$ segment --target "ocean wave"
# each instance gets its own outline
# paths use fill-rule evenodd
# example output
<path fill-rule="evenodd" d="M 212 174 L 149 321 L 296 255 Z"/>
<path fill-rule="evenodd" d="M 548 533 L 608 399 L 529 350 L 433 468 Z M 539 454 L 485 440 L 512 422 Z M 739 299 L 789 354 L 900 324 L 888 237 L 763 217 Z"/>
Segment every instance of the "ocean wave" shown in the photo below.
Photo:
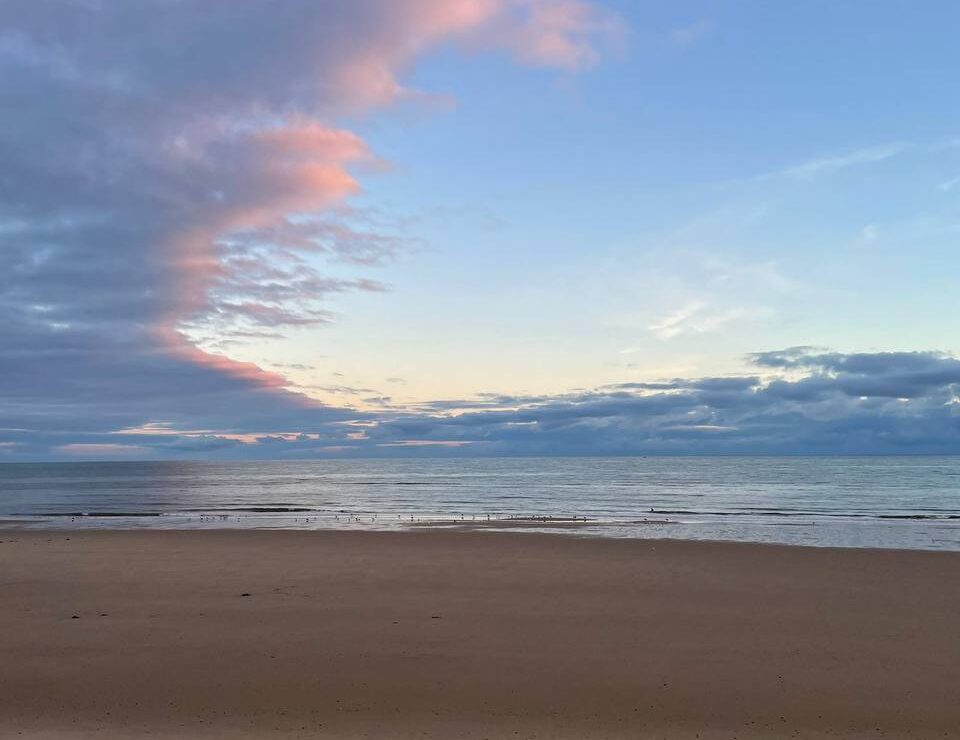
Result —
<path fill-rule="evenodd" d="M 238 513 L 293 513 L 324 512 L 329 510 L 317 508 L 290 506 L 260 506 L 258 507 L 236 507 L 185 509 L 178 513 L 211 514 Z"/>
<path fill-rule="evenodd" d="M 16 514 L 12 516 L 59 518 L 93 517 L 98 518 L 125 517 L 135 518 L 136 517 L 157 517 L 164 516 L 165 512 L 158 512 L 154 511 L 144 512 L 116 511 L 90 511 L 88 512 L 76 511 L 70 512 L 38 512 L 23 514 Z"/>

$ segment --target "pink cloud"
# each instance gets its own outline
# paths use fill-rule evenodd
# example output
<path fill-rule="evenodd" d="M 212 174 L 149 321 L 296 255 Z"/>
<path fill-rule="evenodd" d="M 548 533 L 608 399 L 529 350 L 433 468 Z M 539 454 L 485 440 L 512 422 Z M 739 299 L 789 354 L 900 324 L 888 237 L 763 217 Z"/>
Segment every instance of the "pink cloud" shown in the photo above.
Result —
<path fill-rule="evenodd" d="M 254 363 L 239 362 L 221 355 L 205 352 L 187 343 L 180 343 L 180 351 L 185 358 L 194 363 L 215 369 L 233 377 L 251 381 L 260 386 L 271 388 L 282 388 L 288 385 L 289 381 L 282 375 L 264 370 Z"/>
<path fill-rule="evenodd" d="M 232 267 L 222 259 L 221 240 L 232 233 L 275 226 L 291 213 L 321 211 L 358 192 L 360 187 L 347 168 L 351 163 L 373 159 L 363 141 L 352 132 L 326 127 L 317 122 L 299 120 L 230 136 L 226 141 L 217 139 L 190 147 L 191 155 L 182 165 L 187 171 L 194 170 L 197 180 L 209 182 L 208 199 L 188 209 L 180 232 L 173 235 L 167 244 L 168 262 L 174 269 L 172 290 L 176 297 L 167 313 L 158 319 L 159 336 L 173 339 L 177 326 L 210 308 L 210 292 L 218 283 L 231 277 Z"/>
<path fill-rule="evenodd" d="M 594 63 L 597 51 L 619 28 L 616 18 L 581 0 L 353 0 L 339 4 L 308 0 L 128 0 L 106 3 L 35 0 L 0 8 L 0 21 L 18 43 L 0 49 L 4 83 L 19 106 L 4 143 L 11 180 L 11 207 L 36 217 L 38 234 L 46 223 L 61 223 L 64 263 L 83 265 L 85 284 L 66 294 L 36 294 L 30 302 L 58 309 L 57 331 L 76 317 L 108 315 L 112 324 L 103 330 L 90 319 L 91 343 L 108 347 L 120 335 L 133 357 L 164 353 L 261 388 L 283 388 L 283 377 L 203 351 L 196 337 L 228 330 L 252 336 L 265 327 L 314 324 L 328 316 L 320 303 L 331 291 L 383 289 L 373 281 L 331 279 L 317 272 L 320 256 L 331 255 L 359 266 L 385 259 L 399 247 L 398 239 L 339 223 L 335 213 L 360 191 L 359 174 L 384 166 L 358 134 L 345 129 L 343 121 L 400 99 L 418 97 L 400 82 L 411 63 L 435 47 L 449 44 L 468 51 L 504 50 L 522 63 L 576 70 Z M 57 265 L 30 261 L 24 247 L 24 264 L 40 273 Z M 64 282 L 35 280 L 39 292 Z M 57 117 L 49 116 L 50 100 L 58 101 Z"/>
<path fill-rule="evenodd" d="M 599 58 L 596 42 L 619 44 L 625 31 L 623 24 L 616 16 L 599 12 L 594 6 L 578 0 L 531 0 L 521 5 L 524 15 L 520 23 L 500 30 L 506 46 L 521 60 L 536 65 L 574 70 L 586 68 L 596 63 Z"/>
<path fill-rule="evenodd" d="M 167 242 L 178 283 L 174 289 L 179 298 L 158 324 L 158 336 L 165 337 L 172 349 L 182 353 L 182 334 L 175 329 L 211 309 L 211 293 L 219 284 L 237 286 L 236 270 L 258 258 L 228 264 L 222 257 L 222 241 L 236 233 L 278 229 L 292 214 L 322 212 L 356 194 L 361 188 L 349 168 L 378 162 L 359 136 L 300 113 L 287 117 L 266 116 L 267 124 L 258 127 L 256 117 L 240 126 L 221 120 L 206 124 L 191 121 L 194 139 L 179 133 L 177 141 L 183 164 L 198 171 L 199 179 L 208 181 L 212 197 L 191 212 L 193 222 Z M 445 40 L 466 41 L 473 45 L 506 49 L 526 63 L 572 69 L 586 67 L 597 59 L 592 42 L 619 29 L 616 19 L 579 0 L 396 0 L 390 3 L 371 4 L 382 19 L 367 36 L 361 35 L 335 59 L 319 58 L 311 76 L 329 79 L 328 94 L 334 107 L 354 108 L 381 105 L 395 99 L 403 89 L 395 78 L 416 55 Z M 219 303 L 219 316 L 232 307 L 238 317 L 274 324 L 279 315 L 287 325 L 313 323 L 326 314 L 315 307 L 302 310 L 300 320 L 290 305 L 261 305 L 242 299 Z M 217 359 L 207 362 L 195 354 L 193 360 L 273 386 L 277 381 Z M 304 246 L 295 242 L 282 245 L 288 251 Z"/>

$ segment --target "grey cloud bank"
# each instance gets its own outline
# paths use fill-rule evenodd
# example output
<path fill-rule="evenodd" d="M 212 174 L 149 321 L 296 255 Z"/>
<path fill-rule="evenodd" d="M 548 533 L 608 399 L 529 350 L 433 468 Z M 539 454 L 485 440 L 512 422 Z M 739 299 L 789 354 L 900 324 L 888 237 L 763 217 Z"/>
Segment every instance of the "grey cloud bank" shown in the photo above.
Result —
<path fill-rule="evenodd" d="M 13 426 L 4 430 L 6 460 L 126 456 L 156 458 L 179 457 L 265 458 L 280 457 L 435 455 L 812 454 L 952 454 L 960 452 L 960 359 L 934 352 L 842 353 L 796 348 L 751 356 L 759 370 L 784 374 L 632 382 L 560 396 L 516 397 L 487 395 L 473 399 L 440 401 L 408 408 L 387 405 L 372 413 L 325 406 L 304 406 L 300 397 L 277 390 L 254 392 L 240 382 L 234 389 L 204 387 L 202 374 L 176 378 L 194 391 L 170 397 L 161 385 L 145 397 L 142 382 L 117 388 L 82 386 L 53 399 L 41 389 L 48 381 L 42 378 L 30 402 L 19 405 Z M 136 434 L 117 430 L 140 426 Z"/>

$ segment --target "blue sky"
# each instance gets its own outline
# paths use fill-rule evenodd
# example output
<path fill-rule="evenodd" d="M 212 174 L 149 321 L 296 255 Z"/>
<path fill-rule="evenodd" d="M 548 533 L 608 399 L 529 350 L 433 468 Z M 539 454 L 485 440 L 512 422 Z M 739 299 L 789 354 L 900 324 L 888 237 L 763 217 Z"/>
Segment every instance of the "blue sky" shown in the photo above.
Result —
<path fill-rule="evenodd" d="M 952 85 L 960 7 L 950 2 L 594 2 L 563 0 L 364 1 L 353 6 L 291 2 L 282 13 L 263 1 L 170 6 L 146 0 L 132 4 L 157 22 L 144 28 L 130 8 L 49 0 L 7 5 L 0 42 L 0 99 L 12 114 L 0 126 L 0 154 L 9 174 L 0 191 L 0 243 L 13 265 L 0 286 L 7 327 L 0 409 L 0 452 L 8 459 L 203 456 L 766 451 L 960 451 L 953 357 L 960 349 L 952 318 L 960 312 L 954 255 L 960 228 L 960 121 Z M 836 397 L 798 400 L 763 412 L 781 419 L 786 437 L 766 446 L 747 407 L 785 383 L 806 387 L 821 379 Z M 905 382 L 939 368 L 920 396 L 850 395 L 850 376 Z M 580 408 L 585 416 L 559 426 L 542 421 L 490 422 L 558 404 Z M 735 412 L 698 386 L 706 377 L 744 383 Z M 677 438 L 677 409 L 654 413 L 649 400 L 680 397 L 695 433 Z M 758 354 L 797 348 L 809 363 L 757 363 Z M 617 416 L 587 412 L 601 399 L 627 405 Z M 853 372 L 835 356 L 889 362 Z"/>
<path fill-rule="evenodd" d="M 445 366 L 440 388 L 446 392 L 551 390 L 667 371 L 707 373 L 740 369 L 742 356 L 756 348 L 816 344 L 853 349 L 958 349 L 942 318 L 958 305 L 948 264 L 960 223 L 952 181 L 960 172 L 956 114 L 946 86 L 956 55 L 953 33 L 960 10 L 947 3 L 926 5 L 923 14 L 899 3 L 815 3 L 791 8 L 762 3 L 650 3 L 616 7 L 630 30 L 622 51 L 575 78 L 548 70 L 520 70 L 500 56 L 448 50 L 426 58 L 409 78 L 416 89 L 457 98 L 452 107 L 375 115 L 359 126 L 365 138 L 398 169 L 364 181 L 364 204 L 412 222 L 406 229 L 423 250 L 388 270 L 394 291 L 373 301 L 351 296 L 342 324 L 322 331 L 372 368 L 384 342 L 408 375 L 418 374 L 425 351 Z M 692 310 L 676 335 L 663 339 L 648 327 Z M 416 384 L 421 398 L 436 392 L 439 379 L 429 372 Z M 469 358 L 473 373 L 455 372 L 460 357 Z M 375 371 L 364 373 L 364 383 L 376 383 Z"/>

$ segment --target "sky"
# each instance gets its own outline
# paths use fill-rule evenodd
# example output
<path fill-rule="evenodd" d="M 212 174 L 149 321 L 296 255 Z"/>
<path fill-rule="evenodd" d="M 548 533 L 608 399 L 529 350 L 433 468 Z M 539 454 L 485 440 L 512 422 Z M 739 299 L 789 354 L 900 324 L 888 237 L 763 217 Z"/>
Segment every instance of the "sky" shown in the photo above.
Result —
<path fill-rule="evenodd" d="M 954 90 L 960 6 L 950 0 L 850 2 L 528 0 L 5 0 L 0 15 L 0 460 L 341 458 L 355 456 L 649 454 L 960 454 L 960 267 L 960 110 Z"/>

